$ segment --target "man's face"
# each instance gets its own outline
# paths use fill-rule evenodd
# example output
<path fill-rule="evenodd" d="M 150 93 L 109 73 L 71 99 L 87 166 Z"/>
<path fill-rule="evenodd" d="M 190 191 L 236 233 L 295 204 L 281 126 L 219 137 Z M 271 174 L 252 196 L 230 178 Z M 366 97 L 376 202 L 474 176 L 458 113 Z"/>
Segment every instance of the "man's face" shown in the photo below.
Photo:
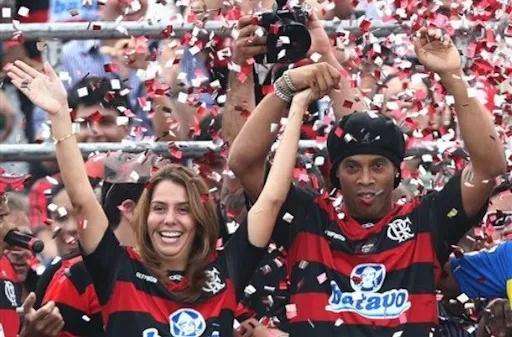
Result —
<path fill-rule="evenodd" d="M 55 241 L 57 246 L 58 254 L 61 256 L 67 255 L 78 251 L 78 223 L 74 216 L 72 216 L 70 212 L 72 205 L 66 192 L 64 189 L 57 193 L 51 202 L 57 205 L 60 209 L 67 210 L 61 214 L 64 216 L 58 216 L 58 214 L 53 215 L 53 230 L 58 232 L 55 238 Z"/>
<path fill-rule="evenodd" d="M 120 142 L 127 134 L 127 130 L 126 126 L 118 126 L 117 121 L 118 113 L 112 109 L 106 109 L 98 105 L 96 106 L 80 106 L 75 110 L 76 114 L 75 122 L 80 122 L 80 130 L 76 136 L 78 142 L 94 143 L 95 142 Z M 97 112 L 101 113 L 101 117 L 98 116 Z"/>
<path fill-rule="evenodd" d="M 501 214 L 500 219 L 499 219 L 493 223 L 498 226 L 494 227 L 496 230 L 492 232 L 492 236 L 495 241 L 500 240 L 505 240 L 512 232 L 512 193 L 508 190 L 497 195 L 492 198 L 488 210 L 489 215 L 493 213 Z M 499 211 L 502 213 L 495 213 Z"/>
<path fill-rule="evenodd" d="M 373 155 L 365 154 L 351 156 L 343 160 L 339 165 L 337 169 L 337 174 L 341 187 L 344 203 L 351 216 L 367 219 L 375 219 L 380 218 L 392 209 L 392 195 L 394 188 L 394 182 L 396 169 L 389 159 L 378 155 Z"/>
<path fill-rule="evenodd" d="M 120 16 L 124 16 L 123 21 L 137 21 L 144 17 L 147 11 L 148 5 L 148 0 L 108 0 L 105 5 L 100 6 L 100 14 L 103 20 L 107 21 L 114 20 Z"/>
<path fill-rule="evenodd" d="M 8 204 L 8 194 L 6 193 L 4 193 L 0 195 L 0 222 L 1 224 L 4 220 L 4 219 L 10 212 Z"/>
<path fill-rule="evenodd" d="M 391 117 L 400 125 L 403 125 L 407 117 L 410 123 L 406 124 L 414 129 L 418 128 L 423 129 L 431 126 L 436 128 L 438 123 L 436 116 L 429 116 L 426 112 L 425 108 L 427 107 L 426 100 L 428 96 L 428 92 L 429 88 L 421 81 L 416 80 L 413 82 L 407 79 L 402 79 L 396 77 L 389 80 L 386 84 L 386 88 L 384 92 L 384 103 L 382 107 L 382 112 Z"/>
<path fill-rule="evenodd" d="M 0 224 L 4 223 L 4 218 L 9 214 L 8 199 L 8 193 L 4 193 L 0 195 Z M 3 252 L 5 245 L 3 241 L 0 241 L 0 257 L 4 256 L 3 255 Z"/>
<path fill-rule="evenodd" d="M 18 278 L 22 282 L 24 282 L 27 276 L 27 274 L 30 268 L 28 262 L 32 255 L 31 251 L 27 249 L 16 247 L 9 246 L 5 253 L 6 257 L 8 258 L 16 273 Z M 4 218 L 8 221 L 16 225 L 17 231 L 24 233 L 31 234 L 31 232 L 28 218 L 25 213 L 17 212 L 12 212 Z"/>

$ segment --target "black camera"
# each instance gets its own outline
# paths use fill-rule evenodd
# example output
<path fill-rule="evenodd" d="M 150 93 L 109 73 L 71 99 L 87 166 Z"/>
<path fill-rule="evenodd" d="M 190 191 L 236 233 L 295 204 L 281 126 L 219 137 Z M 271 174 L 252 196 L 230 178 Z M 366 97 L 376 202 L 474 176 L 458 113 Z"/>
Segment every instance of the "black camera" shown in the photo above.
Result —
<path fill-rule="evenodd" d="M 292 63 L 305 58 L 311 45 L 311 37 L 307 28 L 308 17 L 308 13 L 299 6 L 295 6 L 291 8 L 283 8 L 284 4 L 278 0 L 276 11 L 261 13 L 259 16 L 259 25 L 266 29 L 268 33 L 266 45 L 267 47 L 266 62 L 271 63 Z M 265 55 L 258 55 L 255 60 L 259 63 L 263 63 L 263 59 Z"/>

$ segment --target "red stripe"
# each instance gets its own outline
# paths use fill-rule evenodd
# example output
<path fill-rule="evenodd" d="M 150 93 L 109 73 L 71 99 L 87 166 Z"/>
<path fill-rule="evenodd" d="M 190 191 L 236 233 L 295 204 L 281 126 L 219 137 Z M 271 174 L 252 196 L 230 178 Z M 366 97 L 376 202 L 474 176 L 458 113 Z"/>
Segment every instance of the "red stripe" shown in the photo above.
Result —
<path fill-rule="evenodd" d="M 416 198 L 403 205 L 395 205 L 392 211 L 389 212 L 375 224 L 372 228 L 368 229 L 363 228 L 357 221 L 348 214 L 345 208 L 341 208 L 345 215 L 345 219 L 339 219 L 338 215 L 339 213 L 335 208 L 330 200 L 320 195 L 315 201 L 318 205 L 320 209 L 324 211 L 328 216 L 330 221 L 336 223 L 346 237 L 352 240 L 361 240 L 373 235 L 377 234 L 382 231 L 384 227 L 397 217 L 408 215 L 421 204 L 419 199 Z"/>
<path fill-rule="evenodd" d="M 42 304 L 52 301 L 66 305 L 75 309 L 89 316 L 91 316 L 96 313 L 100 312 L 101 309 L 99 303 L 93 284 L 87 286 L 83 294 L 80 294 L 72 282 L 65 274 L 66 268 L 61 267 L 54 276 L 45 293 Z"/>
<path fill-rule="evenodd" d="M 289 252 L 290 260 L 296 262 L 302 261 L 315 262 L 322 264 L 331 269 L 335 270 L 344 275 L 350 276 L 353 268 L 359 264 L 364 263 L 381 263 L 385 265 L 387 272 L 397 270 L 408 268 L 411 264 L 418 263 L 437 263 L 433 249 L 430 233 L 420 233 L 416 234 L 416 240 L 410 240 L 403 243 L 396 248 L 373 254 L 359 255 L 333 250 L 325 237 L 306 232 L 299 232 Z M 436 265 L 436 280 L 439 269 Z M 293 268 L 293 263 L 289 263 L 289 268 Z"/>
<path fill-rule="evenodd" d="M 153 296 L 136 288 L 132 282 L 117 281 L 109 301 L 103 308 L 103 322 L 106 327 L 108 324 L 108 319 L 110 315 L 118 312 L 136 312 L 147 313 L 151 315 L 155 321 L 165 324 L 169 323 L 169 315 L 178 309 L 186 307 L 195 309 L 201 313 L 205 320 L 219 316 L 220 312 L 226 309 L 230 309 L 234 312 L 236 308 L 236 304 L 234 286 L 231 280 L 226 280 L 226 289 L 207 301 L 196 304 L 181 304 L 177 302 Z"/>
<path fill-rule="evenodd" d="M 292 323 L 297 322 L 311 321 L 314 325 L 314 321 L 329 321 L 335 323 L 338 319 L 342 319 L 344 324 L 359 324 L 372 326 L 391 327 L 396 327 L 402 324 L 409 323 L 433 323 L 438 324 L 437 304 L 435 295 L 419 294 L 409 294 L 409 302 L 411 302 L 411 307 L 405 312 L 401 318 L 391 319 L 369 319 L 352 312 L 346 312 L 336 313 L 325 310 L 328 303 L 329 295 L 321 293 L 299 293 L 291 296 L 291 303 L 295 304 L 297 309 L 297 315 L 289 321 Z"/>
<path fill-rule="evenodd" d="M 47 22 L 48 20 L 48 9 L 42 9 L 40 10 L 33 10 L 29 11 L 29 13 L 28 17 L 18 16 L 17 17 L 18 20 L 22 23 L 34 23 Z"/>
<path fill-rule="evenodd" d="M 11 309 L 0 309 L 0 323 L 2 326 L 6 337 L 15 337 L 18 335 L 20 324 L 20 317 L 16 312 L 15 307 Z"/>

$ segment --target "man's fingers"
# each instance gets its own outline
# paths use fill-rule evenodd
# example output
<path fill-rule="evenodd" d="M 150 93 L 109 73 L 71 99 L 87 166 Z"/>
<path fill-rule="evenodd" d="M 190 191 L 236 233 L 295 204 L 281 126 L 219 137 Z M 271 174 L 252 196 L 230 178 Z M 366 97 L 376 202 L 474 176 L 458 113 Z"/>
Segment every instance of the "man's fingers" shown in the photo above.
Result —
<path fill-rule="evenodd" d="M 31 310 L 33 307 L 36 301 L 36 296 L 34 292 L 31 292 L 27 297 L 23 303 L 22 306 L 24 315 L 25 314 L 29 314 L 32 310 Z"/>
<path fill-rule="evenodd" d="M 246 26 L 251 24 L 253 21 L 253 16 L 249 15 L 244 15 L 246 16 L 242 16 L 238 21 L 238 23 L 237 28 L 240 29 Z"/>
<path fill-rule="evenodd" d="M 244 56 L 245 54 L 247 58 L 250 58 L 260 54 L 266 53 L 267 51 L 267 50 L 266 46 L 250 46 L 252 47 L 247 47 L 244 53 Z"/>
<path fill-rule="evenodd" d="M 50 314 L 53 310 L 55 307 L 55 303 L 52 301 L 51 301 L 47 303 L 35 312 L 34 317 L 35 320 L 39 320 L 44 318 Z"/>
<path fill-rule="evenodd" d="M 50 314 L 40 322 L 43 324 L 40 327 L 41 331 L 46 335 L 56 335 L 55 332 L 63 322 L 63 319 L 58 308 L 59 307 L 54 307 Z"/>
<path fill-rule="evenodd" d="M 251 37 L 247 37 L 241 38 L 237 40 L 237 44 L 238 48 L 246 48 L 251 46 L 255 46 L 266 45 L 266 37 L 264 36 L 260 37 L 256 36 L 249 36 Z"/>
<path fill-rule="evenodd" d="M 266 37 L 267 35 L 265 30 L 261 27 L 254 25 L 249 25 L 244 27 L 238 31 L 239 33 L 237 39 L 238 40 L 245 38 L 262 39 L 262 41 L 266 41 Z"/>

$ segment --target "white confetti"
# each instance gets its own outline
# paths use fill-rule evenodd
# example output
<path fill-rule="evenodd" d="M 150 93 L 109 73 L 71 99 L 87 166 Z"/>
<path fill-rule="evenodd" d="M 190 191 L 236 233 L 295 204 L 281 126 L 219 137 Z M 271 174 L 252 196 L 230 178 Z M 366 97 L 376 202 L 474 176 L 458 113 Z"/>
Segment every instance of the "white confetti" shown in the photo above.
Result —
<path fill-rule="evenodd" d="M 2 17 L 5 18 L 10 18 L 11 16 L 11 8 L 5 7 L 3 8 L 2 9 Z"/>
<path fill-rule="evenodd" d="M 470 298 L 464 293 L 460 294 L 457 298 L 458 301 L 463 304 L 467 302 Z"/>
<path fill-rule="evenodd" d="M 284 214 L 282 219 L 287 222 L 290 223 L 293 221 L 294 217 L 294 216 L 287 212 Z"/>
<path fill-rule="evenodd" d="M 29 9 L 27 7 L 23 6 L 21 6 L 18 11 L 18 15 L 25 17 L 28 17 L 29 13 Z"/>
<path fill-rule="evenodd" d="M 111 89 L 116 90 L 120 90 L 121 88 L 120 80 L 118 79 L 113 79 L 110 81 L 111 87 Z"/>
<path fill-rule="evenodd" d="M 313 53 L 310 57 L 311 60 L 316 63 L 321 59 L 322 55 L 320 53 L 314 52 L 316 53 Z"/>
<path fill-rule="evenodd" d="M 84 97 L 88 95 L 88 89 L 87 87 L 84 87 L 77 89 L 77 93 L 80 98 Z"/>
<path fill-rule="evenodd" d="M 136 182 L 138 181 L 140 176 L 136 171 L 132 171 L 129 176 L 132 180 L 132 181 Z"/>
<path fill-rule="evenodd" d="M 53 203 L 50 203 L 47 207 L 50 212 L 55 212 L 58 208 L 59 206 Z"/>
<path fill-rule="evenodd" d="M 256 293 L 257 290 L 256 289 L 253 285 L 249 285 L 245 287 L 244 292 L 247 296 L 249 296 L 255 293 Z"/>
<path fill-rule="evenodd" d="M 233 234 L 238 229 L 239 225 L 236 221 L 230 221 L 232 222 L 227 222 L 228 235 L 229 234 Z"/>

